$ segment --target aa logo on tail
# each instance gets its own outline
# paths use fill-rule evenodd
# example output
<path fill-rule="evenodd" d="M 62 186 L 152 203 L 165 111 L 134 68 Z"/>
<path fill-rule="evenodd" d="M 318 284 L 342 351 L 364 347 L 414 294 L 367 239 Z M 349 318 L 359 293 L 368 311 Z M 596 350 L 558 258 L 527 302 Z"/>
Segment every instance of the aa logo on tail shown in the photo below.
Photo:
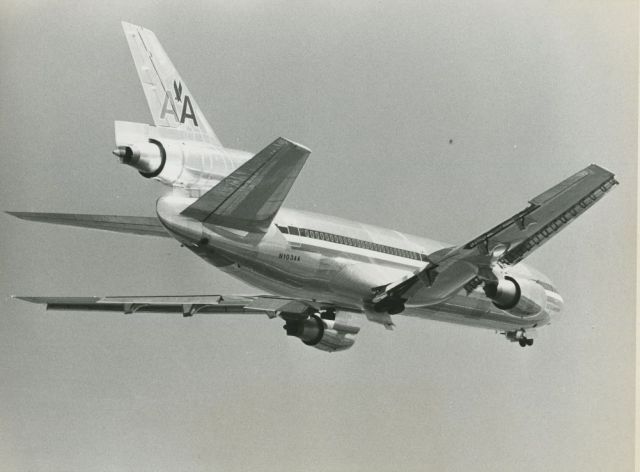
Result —
<path fill-rule="evenodd" d="M 186 119 L 192 119 L 194 126 L 198 126 L 197 119 L 189 96 L 185 94 L 183 97 L 182 92 L 182 83 L 174 81 L 173 84 L 175 99 L 172 95 L 170 91 L 166 91 L 165 97 L 160 116 L 163 120 L 168 114 L 173 116 L 177 122 L 184 123 Z M 181 113 L 178 115 L 178 108 L 175 103 L 182 104 Z"/>

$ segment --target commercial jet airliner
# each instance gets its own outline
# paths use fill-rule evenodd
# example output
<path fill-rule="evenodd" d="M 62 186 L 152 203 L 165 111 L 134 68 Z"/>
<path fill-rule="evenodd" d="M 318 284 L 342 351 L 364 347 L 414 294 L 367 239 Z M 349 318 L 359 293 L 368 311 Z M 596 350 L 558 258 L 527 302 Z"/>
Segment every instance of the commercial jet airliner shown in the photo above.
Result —
<path fill-rule="evenodd" d="M 617 184 L 613 174 L 596 165 L 588 166 L 529 201 L 525 209 L 464 244 L 453 245 L 349 220 L 281 207 L 311 151 L 303 145 L 280 137 L 255 155 L 223 146 L 153 32 L 124 22 L 123 27 L 155 125 L 115 121 L 116 155 L 120 162 L 136 169 L 142 177 L 157 180 L 172 190 L 156 201 L 156 217 L 111 216 L 82 214 L 10 212 L 22 219 L 148 236 L 173 238 L 212 265 L 266 293 L 257 295 L 61 297 L 16 297 L 31 302 L 45 304 L 49 310 L 118 311 L 128 314 L 151 312 L 181 313 L 184 317 L 209 314 L 261 314 L 284 320 L 285 334 L 301 339 L 305 344 L 327 352 L 350 349 L 360 328 L 354 321 L 358 316 L 391 329 L 401 315 L 494 330 L 524 347 L 532 344 L 536 329 L 547 324 L 561 312 L 563 300 L 549 279 L 521 261 L 569 224 Z"/>

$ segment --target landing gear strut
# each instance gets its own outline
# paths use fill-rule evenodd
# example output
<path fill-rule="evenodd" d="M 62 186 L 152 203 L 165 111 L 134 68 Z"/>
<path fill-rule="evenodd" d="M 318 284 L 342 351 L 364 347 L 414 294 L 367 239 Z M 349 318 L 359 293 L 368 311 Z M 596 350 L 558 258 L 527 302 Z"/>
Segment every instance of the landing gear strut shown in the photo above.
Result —
<path fill-rule="evenodd" d="M 389 315 L 393 315 L 401 313 L 405 308 L 405 304 L 404 306 L 405 299 L 392 297 L 384 299 L 373 306 L 374 310 L 378 313 L 388 313 Z"/>
<path fill-rule="evenodd" d="M 504 333 L 507 339 L 512 342 L 518 342 L 521 347 L 532 346 L 534 341 L 532 338 L 526 336 L 526 333 L 524 329 L 518 329 L 520 330 L 512 331 Z"/>

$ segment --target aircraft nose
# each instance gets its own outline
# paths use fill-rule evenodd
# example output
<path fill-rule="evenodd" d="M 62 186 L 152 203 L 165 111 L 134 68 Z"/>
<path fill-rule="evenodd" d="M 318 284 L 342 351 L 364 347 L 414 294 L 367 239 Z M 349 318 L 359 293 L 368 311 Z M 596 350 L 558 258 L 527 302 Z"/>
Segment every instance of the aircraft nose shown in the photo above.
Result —
<path fill-rule="evenodd" d="M 551 292 L 547 291 L 547 310 L 553 315 L 558 315 L 562 311 L 564 303 L 563 298 L 556 292 Z"/>

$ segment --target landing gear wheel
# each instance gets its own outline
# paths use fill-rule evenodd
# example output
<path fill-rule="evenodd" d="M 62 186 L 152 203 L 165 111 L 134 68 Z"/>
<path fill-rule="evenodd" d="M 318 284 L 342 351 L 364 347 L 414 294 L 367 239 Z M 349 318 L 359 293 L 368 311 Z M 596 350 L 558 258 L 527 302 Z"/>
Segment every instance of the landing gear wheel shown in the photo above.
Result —
<path fill-rule="evenodd" d="M 398 314 L 404 311 L 405 307 L 403 303 L 397 303 L 399 304 L 392 305 L 387 311 L 389 315 L 393 315 Z"/>
<path fill-rule="evenodd" d="M 522 347 L 526 347 L 528 344 L 528 340 L 526 338 L 523 338 L 519 339 L 519 345 Z"/>
<path fill-rule="evenodd" d="M 526 342 L 527 346 L 532 346 L 534 341 L 533 339 L 527 339 Z"/>

